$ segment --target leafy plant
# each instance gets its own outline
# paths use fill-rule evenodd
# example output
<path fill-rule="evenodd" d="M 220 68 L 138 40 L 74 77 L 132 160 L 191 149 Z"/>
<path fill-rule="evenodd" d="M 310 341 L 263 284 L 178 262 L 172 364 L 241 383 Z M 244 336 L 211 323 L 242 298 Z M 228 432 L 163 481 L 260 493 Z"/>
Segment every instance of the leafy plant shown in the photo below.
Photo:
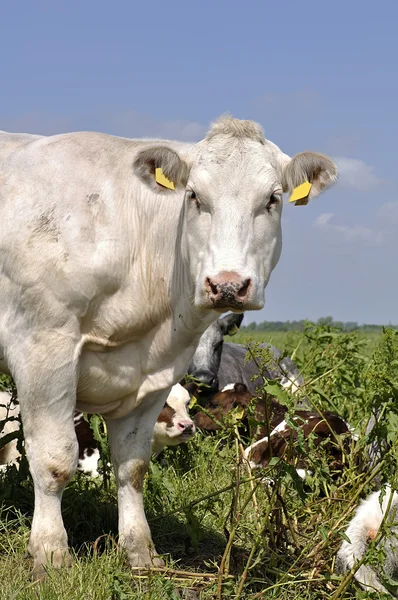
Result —
<path fill-rule="evenodd" d="M 345 469 L 336 477 L 324 445 L 315 445 L 313 435 L 305 440 L 292 417 L 298 398 L 291 395 L 276 381 L 264 379 L 260 391 L 264 398 L 276 397 L 288 407 L 286 419 L 297 434 L 281 458 L 272 458 L 268 468 L 252 471 L 242 457 L 244 447 L 250 440 L 250 432 L 260 425 L 252 405 L 249 409 L 249 428 L 245 427 L 240 410 L 236 410 L 224 420 L 222 429 L 209 436 L 197 435 L 187 444 L 165 450 L 161 456 L 152 460 L 144 487 L 145 506 L 156 546 L 165 557 L 167 565 L 164 571 L 132 575 L 122 556 L 117 553 L 117 493 L 114 477 L 108 466 L 109 454 L 105 424 L 101 417 L 91 417 L 90 423 L 100 447 L 102 472 L 105 486 L 80 473 L 64 493 L 63 511 L 69 537 L 76 552 L 74 565 L 69 573 L 50 573 L 48 580 L 39 587 L 27 583 L 31 564 L 23 558 L 29 535 L 33 503 L 33 488 L 30 478 L 13 469 L 0 474 L 0 563 L 1 597 L 18 599 L 119 600 L 157 599 L 184 597 L 184 589 L 194 590 L 198 600 L 253 600 L 263 598 L 278 600 L 304 600 L 382 598 L 382 594 L 365 592 L 353 583 L 353 575 L 339 576 L 334 573 L 334 560 L 346 527 L 360 499 L 375 489 L 375 478 L 379 476 L 397 489 L 398 407 L 398 333 L 390 329 L 384 329 L 373 353 L 367 340 L 357 332 L 342 331 L 331 321 L 320 323 L 306 323 L 304 331 L 285 338 L 285 353 L 293 356 L 305 378 L 303 393 L 315 410 L 331 410 L 343 416 L 356 431 L 358 439 L 347 444 L 340 439 Z M 377 568 L 382 568 L 384 556 L 382 543 L 371 546 L 364 560 Z M 297 475 L 293 458 L 304 455 L 312 474 L 304 483 Z M 254 342 L 249 351 L 261 368 L 270 360 L 269 352 Z M 368 448 L 373 442 L 379 445 L 380 456 L 373 467 L 369 466 Z M 367 433 L 366 427 L 373 413 L 377 418 L 375 429 Z M 389 528 L 384 526 L 379 539 L 388 536 Z M 256 341 L 270 341 L 266 335 Z"/>

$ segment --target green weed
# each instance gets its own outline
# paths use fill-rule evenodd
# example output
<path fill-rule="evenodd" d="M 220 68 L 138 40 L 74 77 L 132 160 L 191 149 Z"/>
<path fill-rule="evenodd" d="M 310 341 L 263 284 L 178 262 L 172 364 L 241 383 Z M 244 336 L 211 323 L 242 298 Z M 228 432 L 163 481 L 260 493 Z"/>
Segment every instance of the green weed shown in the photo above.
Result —
<path fill-rule="evenodd" d="M 364 593 L 353 581 L 352 575 L 340 577 L 334 573 L 334 559 L 345 529 L 359 500 L 374 489 L 376 476 L 396 487 L 398 430 L 398 332 L 385 329 L 374 351 L 369 353 L 369 342 L 358 332 L 341 332 L 333 326 L 308 324 L 304 332 L 286 340 L 285 350 L 293 353 L 306 381 L 304 392 L 315 409 L 336 411 L 349 421 L 359 435 L 359 441 L 344 447 L 345 470 L 339 479 L 334 477 L 324 449 L 298 438 L 295 450 L 306 452 L 313 475 L 304 485 L 289 462 L 274 458 L 266 470 L 252 472 L 241 458 L 247 432 L 241 428 L 239 414 L 230 419 L 229 427 L 213 435 L 198 435 L 186 445 L 167 449 L 160 458 L 151 462 L 144 488 L 146 511 L 157 549 L 166 557 L 167 569 L 138 574 L 131 571 L 117 547 L 117 513 L 115 481 L 107 466 L 109 459 L 105 430 L 101 419 L 96 418 L 91 424 L 101 444 L 101 477 L 94 481 L 80 472 L 65 492 L 63 506 L 64 519 L 75 558 L 74 565 L 69 571 L 56 572 L 49 567 L 47 580 L 39 585 L 30 581 L 31 560 L 24 558 L 32 516 L 33 489 L 26 463 L 22 462 L 20 470 L 13 468 L 0 475 L 0 597 L 8 600 L 43 599 L 93 600 L 172 599 L 183 598 L 253 600 L 257 598 L 300 600 L 383 598 L 381 594 Z M 366 468 L 366 446 L 373 438 L 383 442 L 381 459 L 372 471 Z M 293 410 L 295 401 L 276 383 L 264 380 L 263 393 L 277 396 Z M 383 413 L 378 426 L 370 436 L 366 436 L 366 425 L 374 409 Z M 383 558 L 373 549 L 365 559 L 376 563 Z M 260 362 L 267 359 L 266 354 L 254 346 L 252 352 Z M 273 479 L 274 485 L 264 485 L 263 478 Z"/>

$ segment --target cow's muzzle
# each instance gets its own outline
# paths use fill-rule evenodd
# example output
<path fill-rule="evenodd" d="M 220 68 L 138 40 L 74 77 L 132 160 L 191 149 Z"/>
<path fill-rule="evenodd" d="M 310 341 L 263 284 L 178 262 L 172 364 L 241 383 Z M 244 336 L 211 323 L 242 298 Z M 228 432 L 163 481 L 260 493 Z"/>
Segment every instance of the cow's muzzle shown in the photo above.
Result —
<path fill-rule="evenodd" d="M 215 309 L 245 309 L 249 301 L 251 293 L 252 283 L 251 278 L 245 278 L 234 272 L 229 272 L 225 271 L 220 273 L 215 277 L 207 277 L 205 280 L 205 292 L 208 300 Z"/>

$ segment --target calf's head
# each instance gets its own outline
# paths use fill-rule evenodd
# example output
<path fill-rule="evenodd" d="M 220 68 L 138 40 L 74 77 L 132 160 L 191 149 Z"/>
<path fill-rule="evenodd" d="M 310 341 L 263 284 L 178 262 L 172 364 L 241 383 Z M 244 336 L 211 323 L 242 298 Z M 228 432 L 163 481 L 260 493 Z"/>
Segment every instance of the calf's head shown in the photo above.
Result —
<path fill-rule="evenodd" d="M 253 399 L 245 384 L 239 382 L 237 383 L 228 385 L 221 391 L 216 394 L 211 398 L 210 405 L 206 408 L 206 412 L 200 411 L 195 414 L 194 419 L 196 426 L 204 430 L 211 431 L 215 431 L 221 428 L 220 424 L 229 413 L 238 407 L 243 408 L 244 411 L 241 422 L 246 428 L 248 424 L 246 419 L 247 415 L 246 410 Z"/>
<path fill-rule="evenodd" d="M 152 147 L 137 154 L 134 164 L 135 173 L 157 193 L 184 195 L 182 249 L 189 266 L 194 286 L 194 302 L 197 308 L 213 309 L 222 312 L 262 309 L 264 303 L 264 290 L 280 257 L 282 237 L 281 228 L 282 195 L 307 181 L 312 184 L 309 198 L 315 197 L 337 179 L 337 168 L 329 158 L 308 151 L 290 158 L 274 144 L 266 139 L 260 126 L 253 122 L 224 117 L 214 123 L 205 139 L 178 152 L 167 146 Z M 172 184 L 172 189 L 156 182 L 155 174 L 158 167 Z"/>
<path fill-rule="evenodd" d="M 153 451 L 158 454 L 166 446 L 173 446 L 187 441 L 195 434 L 196 430 L 195 424 L 190 417 L 188 411 L 190 400 L 189 392 L 179 384 L 175 384 L 172 389 L 154 427 L 152 445 Z"/>

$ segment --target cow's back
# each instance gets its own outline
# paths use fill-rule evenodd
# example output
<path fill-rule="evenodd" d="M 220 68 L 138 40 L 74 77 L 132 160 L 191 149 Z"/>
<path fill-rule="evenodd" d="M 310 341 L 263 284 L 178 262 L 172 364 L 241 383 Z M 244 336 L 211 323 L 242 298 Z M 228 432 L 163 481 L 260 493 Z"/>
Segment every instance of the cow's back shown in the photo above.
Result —
<path fill-rule="evenodd" d="M 10 372 L 20 387 L 15 371 L 22 361 L 23 351 L 31 352 L 30 346 L 35 342 L 37 356 L 46 355 L 50 338 L 63 328 L 62 336 L 72 340 L 79 358 L 78 405 L 82 411 L 115 413 L 116 408 L 126 414 L 135 407 L 137 395 L 165 389 L 177 379 L 176 368 L 183 375 L 192 353 L 192 326 L 176 316 L 189 311 L 190 303 L 180 290 L 190 279 L 181 259 L 176 241 L 181 232 L 181 211 L 185 191 L 180 189 L 171 195 L 154 193 L 133 170 L 136 154 L 157 144 L 155 140 L 131 140 L 94 132 L 78 132 L 47 137 L 0 134 L 0 146 L 3 140 L 3 167 L 0 171 L 0 200 L 2 223 L 0 236 L 0 372 Z M 165 141 L 166 146 L 173 148 L 174 143 Z"/>
<path fill-rule="evenodd" d="M 124 275 L 118 271 L 129 253 L 127 228 L 127 205 L 131 200 L 133 181 L 131 164 L 138 142 L 103 134 L 80 132 L 46 137 L 23 134 L 0 133 L 0 203 L 2 215 L 2 227 L 0 231 L 0 271 L 6 286 L 13 279 L 21 291 L 37 289 L 42 298 L 42 291 L 56 290 L 66 302 L 75 306 L 79 297 L 85 299 L 101 296 L 103 287 L 108 294 L 113 284 L 117 287 Z M 83 305 L 76 309 L 83 313 L 87 307 Z"/>
<path fill-rule="evenodd" d="M 220 367 L 218 372 L 219 384 L 221 391 L 226 385 L 237 382 L 244 383 L 252 394 L 256 394 L 256 388 L 261 385 L 262 381 L 258 369 L 252 360 L 245 364 L 245 358 L 247 354 L 247 348 L 240 344 L 228 343 L 224 342 L 221 357 Z M 255 381 L 251 381 L 252 377 L 256 375 Z"/>
<path fill-rule="evenodd" d="M 245 364 L 245 359 L 248 353 L 247 347 L 241 344 L 229 343 L 224 343 L 221 357 L 221 361 L 218 375 L 220 390 L 230 383 L 239 382 L 244 383 L 252 394 L 256 394 L 256 389 L 261 386 L 263 381 L 256 363 L 251 357 Z M 297 387 L 304 384 L 303 379 L 297 367 L 291 359 L 287 357 L 281 358 L 282 352 L 274 346 L 267 344 L 262 344 L 261 347 L 268 350 L 273 358 L 266 365 L 263 371 L 263 375 L 268 379 L 282 379 L 286 377 L 290 380 L 294 381 Z"/>
<path fill-rule="evenodd" d="M 0 130 L 0 173 L 5 168 L 5 164 L 9 156 L 16 151 L 22 149 L 36 140 L 41 138 L 42 136 L 38 135 L 19 133 L 11 133 Z"/>

